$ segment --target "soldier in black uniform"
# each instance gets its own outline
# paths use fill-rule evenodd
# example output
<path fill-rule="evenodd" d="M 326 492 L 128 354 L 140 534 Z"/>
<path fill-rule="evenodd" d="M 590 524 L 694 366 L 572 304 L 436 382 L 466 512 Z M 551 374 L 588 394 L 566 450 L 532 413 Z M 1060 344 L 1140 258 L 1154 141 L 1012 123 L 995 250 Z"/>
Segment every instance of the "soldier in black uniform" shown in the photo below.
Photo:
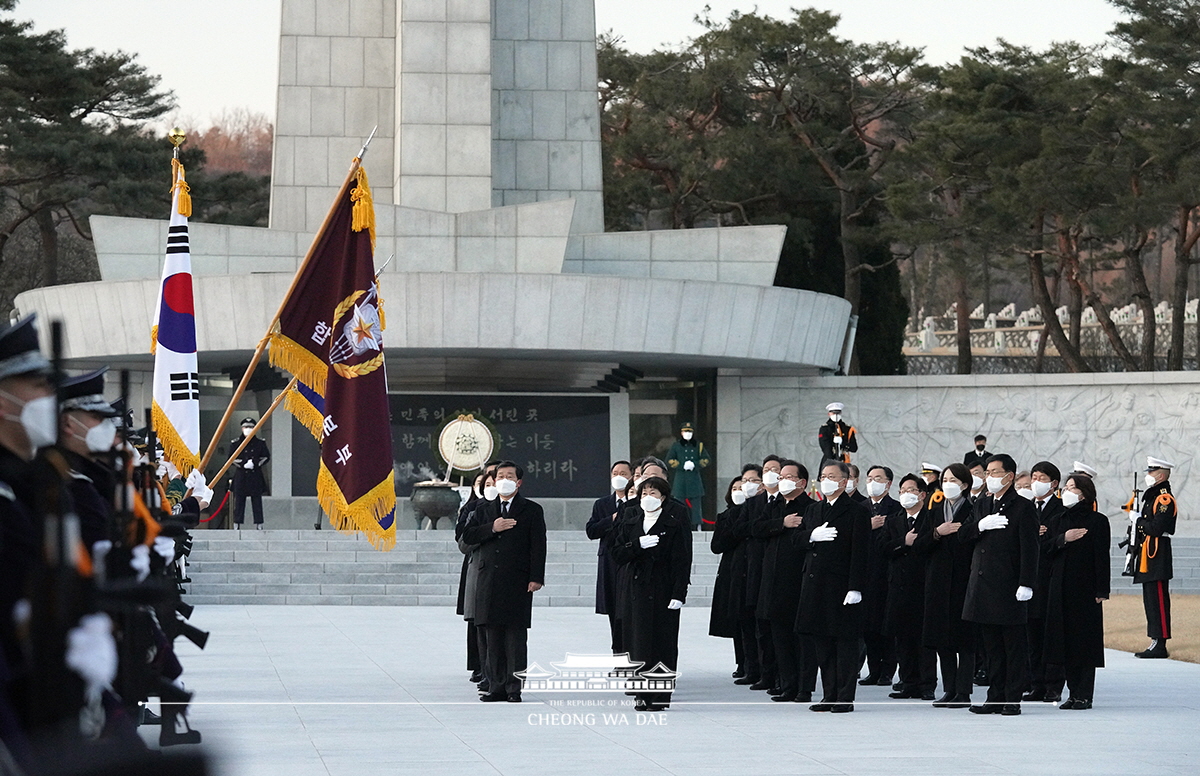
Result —
<path fill-rule="evenodd" d="M 1147 620 L 1147 634 L 1152 642 L 1147 649 L 1135 655 L 1140 658 L 1165 658 L 1169 656 L 1165 642 L 1171 637 L 1169 580 L 1173 577 L 1171 536 L 1176 529 L 1177 505 L 1170 488 L 1169 477 L 1174 464 L 1159 458 L 1149 457 L 1141 513 L 1130 512 L 1131 522 L 1134 522 L 1133 581 L 1143 585 L 1143 599 Z"/>
<path fill-rule="evenodd" d="M 262 497 L 266 491 L 266 480 L 261 468 L 270 460 L 268 448 L 261 438 L 255 435 L 236 458 L 232 467 L 233 477 L 234 520 L 235 528 L 240 529 L 244 520 L 245 504 L 246 498 L 250 497 L 256 529 L 263 530 L 263 516 Z M 257 423 L 253 418 L 247 417 L 241 423 L 243 435 L 248 435 Z M 233 450 L 242 443 L 240 439 L 236 439 L 231 442 Z"/>
<path fill-rule="evenodd" d="M 987 438 L 984 434 L 977 434 L 974 440 L 975 445 L 974 449 L 965 454 L 963 460 L 963 465 L 970 469 L 977 465 L 981 466 L 985 464 L 988 457 L 992 454 L 986 450 Z"/>
<path fill-rule="evenodd" d="M 79 517 L 82 538 L 89 551 L 95 543 L 108 538 L 108 524 L 115 501 L 116 477 L 113 467 L 97 461 L 95 457 L 110 453 L 116 440 L 117 428 L 114 420 L 120 413 L 103 397 L 105 368 L 87 374 L 66 378 L 61 384 L 60 426 L 59 437 L 64 454 L 71 467 L 71 480 L 68 484 Z"/>
<path fill-rule="evenodd" d="M 857 452 L 857 430 L 841 418 L 845 405 L 837 401 L 826 406 L 829 420 L 818 430 L 818 440 L 822 453 L 822 462 L 829 460 L 834 460 L 850 464 L 851 454 Z"/>

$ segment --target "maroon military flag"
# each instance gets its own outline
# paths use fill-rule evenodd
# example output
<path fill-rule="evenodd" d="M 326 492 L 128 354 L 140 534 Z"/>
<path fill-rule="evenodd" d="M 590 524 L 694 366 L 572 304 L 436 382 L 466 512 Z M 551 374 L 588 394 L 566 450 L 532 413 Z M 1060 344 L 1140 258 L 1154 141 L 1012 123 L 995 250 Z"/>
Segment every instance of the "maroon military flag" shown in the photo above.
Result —
<path fill-rule="evenodd" d="M 301 383 L 285 398 L 285 405 L 321 442 L 322 453 L 317 483 L 318 499 L 337 531 L 362 531 L 377 549 L 388 550 L 395 544 L 393 463 L 382 336 L 383 316 L 373 262 L 374 236 L 373 206 L 366 174 L 359 166 L 343 186 L 310 260 L 300 274 L 271 334 L 270 363 L 295 374 Z"/>

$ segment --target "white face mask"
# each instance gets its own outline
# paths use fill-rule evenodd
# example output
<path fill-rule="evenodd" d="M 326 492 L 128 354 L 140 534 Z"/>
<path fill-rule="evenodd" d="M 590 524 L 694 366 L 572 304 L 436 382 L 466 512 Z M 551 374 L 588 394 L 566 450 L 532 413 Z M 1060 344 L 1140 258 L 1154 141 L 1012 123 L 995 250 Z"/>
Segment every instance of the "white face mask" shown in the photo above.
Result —
<path fill-rule="evenodd" d="M 483 491 L 483 498 L 488 501 L 491 501 L 496 499 L 498 495 L 498 489 L 493 485 L 487 485 Z"/>
<path fill-rule="evenodd" d="M 742 492 L 745 498 L 753 498 L 758 493 L 759 483 L 751 481 L 743 483 Z"/>
<path fill-rule="evenodd" d="M 857 484 L 855 479 L 848 479 L 846 486 L 846 493 L 854 493 L 856 490 Z"/>
<path fill-rule="evenodd" d="M 680 434 L 685 441 L 691 440 L 693 437 L 693 432 L 689 431 L 684 431 Z"/>
<path fill-rule="evenodd" d="M 108 452 L 113 448 L 117 431 L 115 423 L 111 418 L 104 418 L 101 422 L 88 430 L 84 438 L 89 451 L 97 453 Z"/>
<path fill-rule="evenodd" d="M 1155 486 L 1158 483 L 1153 474 L 1147 473 L 1144 478 L 1144 483 L 1146 488 L 1150 488 Z"/>
<path fill-rule="evenodd" d="M 244 437 L 249 437 L 254 428 L 250 426 L 242 427 L 242 432 Z"/>
<path fill-rule="evenodd" d="M 662 501 L 657 496 L 648 495 L 640 497 L 640 505 L 644 512 L 649 513 L 657 512 L 661 509 Z"/>
<path fill-rule="evenodd" d="M 977 491 L 985 485 L 983 479 L 976 475 L 972 475 L 972 490 Z"/>
<path fill-rule="evenodd" d="M 1042 498 L 1049 494 L 1053 488 L 1052 484 L 1053 483 L 1035 480 L 1032 483 L 1032 490 L 1036 498 Z"/>
<path fill-rule="evenodd" d="M 996 493 L 1003 489 L 1004 485 L 1004 477 L 996 477 L 990 476 L 986 478 L 987 489 L 991 493 Z"/>
<path fill-rule="evenodd" d="M 1062 493 L 1061 497 L 1064 507 L 1070 508 L 1080 502 L 1080 496 L 1073 492 L 1065 489 Z"/>
<path fill-rule="evenodd" d="M 739 490 L 734 490 L 731 495 L 731 499 L 735 505 L 741 505 L 745 503 L 747 496 L 743 491 Z"/>
<path fill-rule="evenodd" d="M 629 483 L 629 479 L 620 475 L 614 475 L 611 479 L 610 483 L 613 490 L 616 491 L 624 491 Z"/>
<path fill-rule="evenodd" d="M 830 419 L 835 423 L 840 423 L 842 417 L 840 413 L 834 413 L 830 415 Z"/>
<path fill-rule="evenodd" d="M 795 491 L 798 485 L 795 481 L 789 480 L 780 480 L 779 485 L 779 492 L 784 495 L 787 495 Z"/>
<path fill-rule="evenodd" d="M 1016 491 L 1019 496 L 1028 500 L 1034 500 L 1035 496 L 1034 491 L 1028 488 L 1021 488 Z"/>
<path fill-rule="evenodd" d="M 944 482 L 942 488 L 944 495 L 951 500 L 955 500 L 962 496 L 962 488 L 957 482 Z"/>
<path fill-rule="evenodd" d="M 772 471 L 765 471 L 762 477 L 763 484 L 768 487 L 777 486 L 780 480 L 779 473 Z"/>
<path fill-rule="evenodd" d="M 499 479 L 496 484 L 497 489 L 500 495 L 505 496 L 511 495 L 517 491 L 517 481 L 506 479 Z"/>
<path fill-rule="evenodd" d="M 58 420 L 58 408 L 56 398 L 52 395 L 32 399 L 23 403 L 19 416 L 15 418 L 23 427 L 34 450 L 54 444 L 57 440 Z M 22 404 L 21 400 L 5 392 L 5 397 L 17 404 Z"/>
<path fill-rule="evenodd" d="M 867 488 L 867 493 L 870 497 L 877 498 L 881 497 L 886 493 L 888 488 L 887 483 L 874 481 L 868 481 Z"/>
<path fill-rule="evenodd" d="M 921 498 L 919 494 L 911 493 L 902 493 L 900 495 L 899 502 L 904 509 L 910 509 L 917 505 L 920 502 Z"/>
<path fill-rule="evenodd" d="M 839 483 L 836 481 L 828 479 L 824 479 L 820 481 L 820 490 L 823 495 L 829 496 L 836 492 L 839 487 Z"/>

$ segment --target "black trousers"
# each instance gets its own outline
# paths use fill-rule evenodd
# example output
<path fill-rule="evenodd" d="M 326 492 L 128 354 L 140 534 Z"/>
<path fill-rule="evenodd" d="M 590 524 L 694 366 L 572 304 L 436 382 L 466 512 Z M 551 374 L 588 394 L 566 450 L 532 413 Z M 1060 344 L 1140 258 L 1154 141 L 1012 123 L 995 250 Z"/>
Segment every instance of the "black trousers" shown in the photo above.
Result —
<path fill-rule="evenodd" d="M 987 656 L 988 673 L 990 682 L 986 701 L 990 704 L 1020 704 L 1025 688 L 1027 675 L 1027 625 L 1007 625 L 979 624 L 979 631 L 981 642 Z"/>
<path fill-rule="evenodd" d="M 642 664 L 641 671 L 648 671 L 660 663 L 673 673 L 678 668 L 678 641 L 680 618 L 680 610 L 669 610 L 664 607 L 650 614 L 636 613 L 634 619 L 623 622 L 625 645 L 628 649 L 631 660 Z M 634 697 L 656 704 L 670 704 L 671 691 L 661 692 L 637 692 Z"/>
<path fill-rule="evenodd" d="M 480 643 L 478 629 L 474 624 L 473 618 L 466 621 L 466 642 L 467 670 L 474 672 L 482 670 Z"/>
<path fill-rule="evenodd" d="M 937 650 L 942 674 L 942 681 L 944 692 L 954 695 L 968 696 L 972 693 L 975 668 L 975 651 L 974 649 L 964 652 L 956 652 L 952 650 Z"/>
<path fill-rule="evenodd" d="M 235 492 L 234 497 L 234 522 L 240 525 L 244 522 L 246 498 L 250 499 L 255 524 L 261 525 L 264 521 L 263 516 L 262 496 L 243 494 Z"/>
<path fill-rule="evenodd" d="M 756 618 L 756 630 L 759 653 L 760 673 L 762 679 L 773 682 L 778 678 L 778 673 L 771 629 L 771 624 L 769 620 Z"/>
<path fill-rule="evenodd" d="M 785 619 L 771 619 L 770 630 L 773 643 L 778 683 L 784 694 L 794 695 L 800 688 L 801 657 L 800 638 L 794 631 L 794 618 Z"/>
<path fill-rule="evenodd" d="M 800 692 L 811 694 L 815 692 L 819 665 L 816 645 L 811 636 L 800 633 L 798 637 L 800 645 Z M 860 664 L 856 664 L 855 679 L 857 679 L 858 669 Z"/>
<path fill-rule="evenodd" d="M 895 652 L 893 639 L 878 631 L 864 632 L 865 656 L 869 677 L 890 681 L 894 675 L 897 667 L 897 658 Z"/>
<path fill-rule="evenodd" d="M 1069 691 L 1069 697 L 1081 700 L 1093 700 L 1096 674 L 1096 668 L 1092 666 L 1065 666 L 1065 672 L 1066 680 Z"/>
<path fill-rule="evenodd" d="M 741 664 L 747 677 L 759 678 L 761 674 L 761 666 L 755 618 L 752 611 L 746 610 L 738 621 L 739 635 L 737 639 L 741 644 L 744 663 Z"/>
<path fill-rule="evenodd" d="M 744 673 L 745 669 L 745 654 L 742 641 L 739 634 L 732 639 L 734 648 L 735 658 L 735 665 L 738 671 Z"/>
<path fill-rule="evenodd" d="M 522 687 L 521 679 L 515 676 L 516 671 L 523 671 L 527 666 L 527 628 L 523 625 L 485 625 L 486 637 L 486 671 L 490 694 L 520 695 Z"/>
<path fill-rule="evenodd" d="M 1040 618 L 1030 618 L 1027 628 L 1027 636 L 1030 668 L 1029 689 L 1033 692 L 1043 692 L 1050 696 L 1061 695 L 1065 678 L 1062 667 L 1054 664 L 1047 664 L 1044 659 L 1045 620 Z"/>
<path fill-rule="evenodd" d="M 837 638 L 829 636 L 809 635 L 809 640 L 815 649 L 816 661 L 820 667 L 824 703 L 850 703 L 854 702 L 861 657 L 861 640 L 857 638 Z"/>
<path fill-rule="evenodd" d="M 934 692 L 937 685 L 936 651 L 922 645 L 919 627 L 915 632 L 906 632 L 896 635 L 895 642 L 900 674 L 900 680 L 905 690 L 925 694 Z"/>
<path fill-rule="evenodd" d="M 1169 581 L 1143 582 L 1143 600 L 1147 621 L 1147 636 L 1152 639 L 1166 640 L 1171 638 L 1170 617 L 1170 604 Z"/>
<path fill-rule="evenodd" d="M 626 649 L 623 644 L 622 629 L 622 625 L 620 620 L 615 613 L 610 612 L 607 616 L 609 621 L 612 647 L 612 653 L 616 655 L 624 653 Z"/>

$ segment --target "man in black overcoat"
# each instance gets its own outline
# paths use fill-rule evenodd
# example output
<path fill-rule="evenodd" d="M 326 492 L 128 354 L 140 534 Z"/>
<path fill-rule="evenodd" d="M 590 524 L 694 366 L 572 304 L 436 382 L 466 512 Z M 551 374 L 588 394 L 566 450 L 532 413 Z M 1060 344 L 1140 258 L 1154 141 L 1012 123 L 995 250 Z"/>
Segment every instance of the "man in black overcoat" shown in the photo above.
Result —
<path fill-rule="evenodd" d="M 900 505 L 890 494 L 894 472 L 887 466 L 873 466 L 868 470 L 865 489 L 868 500 L 864 505 L 872 514 L 870 552 L 868 558 L 868 574 L 866 586 L 863 592 L 863 620 L 865 656 L 869 674 L 858 683 L 864 686 L 876 685 L 891 686 L 897 663 L 893 639 L 884 634 L 884 617 L 887 600 L 887 559 L 881 550 L 887 535 L 885 528 L 887 518 L 901 511 Z"/>
<path fill-rule="evenodd" d="M 768 506 L 783 498 L 779 492 L 779 476 L 782 459 L 772 454 L 765 457 L 762 466 L 762 478 L 763 490 L 745 503 L 745 510 L 750 531 L 750 539 L 747 544 L 747 606 L 755 612 L 755 634 L 759 652 L 760 680 L 749 686 L 752 691 L 768 691 L 776 688 L 778 677 L 773 641 L 770 630 L 770 621 L 758 615 L 758 604 L 761 588 L 765 554 L 768 538 L 755 531 L 759 516 Z"/>
<path fill-rule="evenodd" d="M 515 673 L 527 668 L 527 631 L 531 624 L 532 594 L 543 587 L 546 561 L 546 528 L 542 506 L 518 493 L 524 473 L 523 468 L 511 461 L 502 461 L 496 467 L 496 485 L 499 495 L 496 500 L 481 503 L 475 520 L 462 532 L 466 543 L 479 545 L 479 578 L 476 592 L 475 623 L 486 630 L 487 652 L 484 666 L 490 692 L 480 698 L 486 702 L 499 701 L 520 702 L 522 683 Z"/>
<path fill-rule="evenodd" d="M 236 458 L 232 466 L 233 478 L 234 522 L 235 528 L 240 529 L 244 520 L 246 498 L 250 499 L 255 525 L 258 530 L 263 530 L 263 511 L 262 498 L 266 491 L 266 480 L 262 468 L 270 459 L 269 451 L 264 441 L 256 435 Z M 244 435 L 248 435 L 257 423 L 253 418 L 247 417 L 240 423 Z M 242 439 L 236 439 L 231 442 L 231 450 L 241 444 Z"/>
<path fill-rule="evenodd" d="M 805 550 L 794 538 L 807 507 L 813 502 L 806 493 L 809 475 L 805 467 L 794 460 L 786 459 L 781 462 L 779 489 L 780 496 L 759 513 L 752 529 L 757 536 L 766 538 L 761 585 L 759 593 L 757 616 L 770 622 L 770 633 L 774 648 L 778 679 L 778 693 L 773 693 L 775 701 L 787 702 L 800 700 L 800 695 L 806 694 L 810 701 L 813 687 L 802 686 L 801 673 L 803 658 L 801 640 L 794 628 L 799 603 Z"/>
<path fill-rule="evenodd" d="M 627 490 L 633 478 L 631 463 L 622 460 L 614 463 L 610 470 L 610 482 L 613 492 L 595 501 L 585 531 L 589 539 L 598 540 L 598 551 L 595 612 L 608 616 L 610 626 L 611 646 L 613 654 L 620 654 L 625 651 L 622 645 L 621 633 L 615 598 L 616 565 L 611 556 L 611 546 L 615 527 L 619 521 L 620 514 L 628 497 Z"/>
<path fill-rule="evenodd" d="M 845 495 L 845 483 L 849 475 L 847 463 L 826 461 L 821 474 L 821 492 L 825 499 L 808 506 L 795 539 L 807 552 L 803 572 L 803 580 L 795 630 L 811 638 L 822 676 L 823 700 L 809 707 L 813 711 L 852 712 L 861 658 L 861 592 L 866 580 L 870 535 L 870 512 Z"/>
<path fill-rule="evenodd" d="M 990 683 L 985 704 L 971 706 L 969 711 L 979 714 L 1017 715 L 1021 713 L 1020 704 L 1026 683 L 1028 602 L 1032 599 L 1037 581 L 1039 555 L 1038 524 L 1033 504 L 1016 493 L 1013 486 L 1016 476 L 1016 462 L 1007 454 L 995 454 L 989 460 L 985 470 L 987 495 L 977 500 L 972 514 L 958 531 L 959 540 L 973 546 L 971 573 L 962 618 L 978 624 L 980 641 L 986 655 Z"/>
<path fill-rule="evenodd" d="M 1040 550 L 1037 585 L 1029 605 L 1028 635 L 1030 675 L 1029 690 L 1023 698 L 1024 701 L 1058 702 L 1065 682 L 1065 675 L 1060 665 L 1047 663 L 1044 657 L 1046 635 L 1045 631 L 1048 593 L 1052 568 L 1050 554 L 1055 538 L 1050 530 L 1065 511 L 1061 500 L 1056 493 L 1060 486 L 1061 471 L 1050 461 L 1040 461 L 1031 468 L 1031 487 L 1034 492 L 1033 502 L 1039 523 L 1039 542 Z"/>

